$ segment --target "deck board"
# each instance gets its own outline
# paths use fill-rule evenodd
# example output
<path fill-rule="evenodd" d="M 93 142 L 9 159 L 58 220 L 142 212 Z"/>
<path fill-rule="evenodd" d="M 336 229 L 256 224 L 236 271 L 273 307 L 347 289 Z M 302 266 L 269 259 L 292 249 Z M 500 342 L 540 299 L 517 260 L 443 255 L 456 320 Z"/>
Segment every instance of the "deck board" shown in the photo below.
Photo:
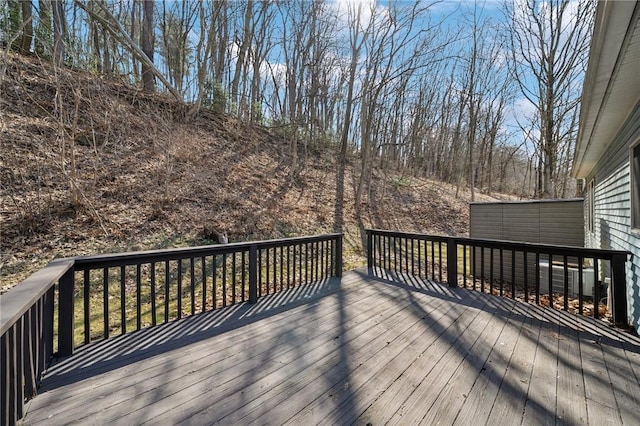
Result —
<path fill-rule="evenodd" d="M 498 344 L 497 340 L 503 332 L 510 332 L 505 329 L 512 314 L 511 310 L 506 316 L 498 315 L 497 310 L 488 310 L 487 313 L 492 315 L 489 324 L 468 351 L 465 357 L 465 361 L 457 369 L 454 374 L 449 380 L 436 400 L 421 420 L 422 424 L 453 424 L 459 412 L 465 404 L 466 399 L 479 375 L 488 369 L 493 371 L 494 366 L 487 362 L 493 348 Z"/>
<path fill-rule="evenodd" d="M 384 368 L 372 370 L 366 365 L 359 365 L 352 377 L 358 382 L 357 392 L 363 387 L 368 401 L 374 398 L 371 391 L 371 387 L 367 386 L 367 379 L 371 378 L 377 385 L 378 391 L 383 390 L 385 396 L 389 395 L 394 398 L 398 390 L 394 385 L 398 382 L 402 382 L 401 376 L 406 376 L 406 369 L 414 367 L 420 361 L 429 360 L 425 355 L 428 349 L 432 348 L 441 333 L 433 332 L 433 326 L 437 322 L 443 330 L 448 328 L 469 308 L 464 306 L 455 307 L 448 304 L 450 309 L 442 312 L 432 311 L 428 316 L 423 312 L 418 312 L 424 328 L 431 333 L 422 333 L 418 342 L 413 342 L 412 352 L 414 357 L 413 362 L 399 365 L 404 371 L 400 372 L 395 369 Z M 291 419 L 291 424 L 298 424 L 315 423 L 331 414 L 324 401 L 333 397 L 334 392 L 317 399 L 312 405 L 305 407 L 304 412 L 297 415 Z M 337 390 L 348 385 L 350 377 L 346 377 L 331 390 Z M 338 402 L 342 405 L 351 401 L 343 395 Z M 423 365 L 422 371 L 428 371 L 427 366 Z M 410 352 L 405 350 L 405 355 L 410 356 Z M 395 407 L 395 401 L 390 402 Z M 365 412 L 364 418 L 369 413 Z M 380 386 L 381 382 L 386 384 Z"/>
<path fill-rule="evenodd" d="M 447 391 L 457 369 L 465 360 L 466 356 L 482 334 L 487 328 L 493 316 L 482 310 L 486 305 L 476 311 L 473 316 L 468 314 L 463 316 L 460 320 L 447 330 L 446 336 L 437 340 L 435 354 L 438 361 L 428 375 L 420 382 L 415 390 L 399 408 L 390 420 L 391 424 L 418 424 L 426 413 L 433 405 L 442 392 Z"/>
<path fill-rule="evenodd" d="M 558 389 L 557 387 L 558 371 L 558 323 L 549 321 L 548 316 L 541 312 L 541 326 L 537 341 L 531 376 L 527 393 L 528 397 L 524 407 L 523 424 L 534 424 L 551 425 L 555 424 L 555 418 Z"/>
<path fill-rule="evenodd" d="M 570 317 L 568 325 L 571 327 L 560 327 L 559 333 L 558 350 L 558 385 L 556 411 L 556 424 L 567 425 L 586 424 L 587 420 L 587 411 L 584 381 L 581 372 L 582 366 L 579 347 L 578 343 L 577 322 L 574 317 Z M 557 315 L 561 314 L 555 311 L 550 311 Z"/>
<path fill-rule="evenodd" d="M 234 306 L 89 345 L 47 370 L 40 395 L 28 403 L 24 424 L 292 424 L 523 424 L 639 424 L 640 338 L 611 328 L 598 321 L 498 297 L 411 279 L 398 283 L 372 277 L 361 270 L 346 273 L 344 278 L 261 298 L 257 304 Z"/>
<path fill-rule="evenodd" d="M 452 424 L 466 425 L 473 424 L 484 424 L 488 418 L 497 396 L 502 382 L 508 369 L 517 344 L 521 329 L 525 318 L 512 311 L 495 345 L 491 349 L 491 353 L 485 365 L 481 370 L 468 394 L 464 395 L 465 401 Z"/>

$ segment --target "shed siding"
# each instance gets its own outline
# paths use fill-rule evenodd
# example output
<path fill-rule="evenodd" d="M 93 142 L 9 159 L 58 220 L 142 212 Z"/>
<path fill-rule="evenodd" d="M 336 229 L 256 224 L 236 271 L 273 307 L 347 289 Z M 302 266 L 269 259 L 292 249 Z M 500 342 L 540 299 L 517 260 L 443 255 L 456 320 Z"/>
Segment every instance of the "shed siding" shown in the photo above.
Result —
<path fill-rule="evenodd" d="M 539 242 L 540 236 L 540 214 L 539 203 L 528 203 L 524 204 L 515 204 L 503 205 L 503 234 L 506 239 L 514 241 Z"/>
<path fill-rule="evenodd" d="M 503 234 L 502 219 L 502 205 L 498 204 L 490 204 L 478 205 L 470 204 L 470 217 L 476 219 L 470 221 L 470 236 L 474 235 L 494 235 L 496 239 L 504 239 Z M 485 237 L 477 237 L 481 239 Z"/>
<path fill-rule="evenodd" d="M 497 239 L 538 243 L 578 246 L 584 246 L 584 229 L 583 200 L 559 200 L 557 201 L 507 202 L 495 203 L 475 203 L 470 205 L 470 238 Z"/>
<path fill-rule="evenodd" d="M 557 200 L 549 201 L 482 203 L 474 203 L 470 205 L 470 238 L 495 239 L 535 243 L 580 246 L 584 245 L 584 233 L 583 200 Z M 524 283 L 524 256 L 523 252 L 516 252 L 515 279 L 517 283 Z M 532 288 L 536 279 L 536 265 L 535 256 L 531 255 L 527 257 L 527 275 L 528 285 Z M 511 283 L 511 254 L 510 250 L 504 250 L 503 264 L 505 272 L 504 280 Z M 485 278 L 489 278 L 491 256 L 489 251 L 484 251 Z M 474 263 L 476 267 L 476 276 L 481 277 L 480 251 L 471 256 L 477 259 Z M 499 254 L 496 250 L 493 259 L 494 270 L 499 271 Z M 540 261 L 548 261 L 545 257 Z"/>
<path fill-rule="evenodd" d="M 630 147 L 640 139 L 640 103 L 639 101 L 609 148 L 597 164 L 592 175 L 587 180 L 595 179 L 594 200 L 594 232 L 585 229 L 585 246 L 608 249 L 626 250 L 632 253 L 632 259 L 627 264 L 627 304 L 630 323 L 640 331 L 640 286 L 640 234 L 631 231 L 631 219 L 630 152 Z"/>
<path fill-rule="evenodd" d="M 583 202 L 565 202 L 561 203 L 540 203 L 540 229 L 539 242 L 549 244 L 576 246 L 582 246 L 584 243 L 584 229 Z"/>

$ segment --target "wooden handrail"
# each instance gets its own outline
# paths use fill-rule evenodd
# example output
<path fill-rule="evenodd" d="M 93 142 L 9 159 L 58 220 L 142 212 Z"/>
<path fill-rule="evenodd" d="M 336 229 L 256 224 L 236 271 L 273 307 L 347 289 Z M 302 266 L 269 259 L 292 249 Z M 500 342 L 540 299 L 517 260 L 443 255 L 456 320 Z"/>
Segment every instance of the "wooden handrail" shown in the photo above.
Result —
<path fill-rule="evenodd" d="M 36 272 L 20 283 L 12 288 L 6 293 L 0 296 L 0 334 L 4 335 L 28 309 L 48 291 L 51 287 L 55 285 L 62 276 L 74 266 L 75 259 L 71 258 L 66 258 L 55 260 Z"/>

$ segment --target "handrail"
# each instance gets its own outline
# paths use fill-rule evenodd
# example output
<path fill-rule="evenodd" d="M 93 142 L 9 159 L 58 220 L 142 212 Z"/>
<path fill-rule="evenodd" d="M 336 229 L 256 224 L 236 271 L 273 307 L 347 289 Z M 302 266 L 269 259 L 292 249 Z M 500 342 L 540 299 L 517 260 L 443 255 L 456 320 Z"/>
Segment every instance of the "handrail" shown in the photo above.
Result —
<path fill-rule="evenodd" d="M 284 245 L 317 242 L 326 240 L 339 238 L 343 234 L 335 233 L 304 237 L 295 237 L 280 239 L 263 240 L 252 242 L 243 242 L 213 245 L 168 249 L 160 249 L 143 251 L 105 254 L 75 257 L 74 259 L 77 266 L 80 270 L 109 266 L 119 266 L 123 264 L 131 264 L 130 260 L 134 260 L 138 263 L 161 262 L 159 261 L 182 259 L 207 255 L 220 254 L 228 254 L 241 251 L 248 251 L 254 243 L 258 248 L 269 248 L 278 247 Z"/>
<path fill-rule="evenodd" d="M 16 321 L 64 275 L 74 266 L 75 260 L 72 258 L 55 259 L 44 267 L 36 272 L 4 294 L 0 296 L 0 334 L 3 335 L 14 325 Z"/>
<path fill-rule="evenodd" d="M 625 264 L 630 253 L 626 251 L 601 249 L 462 237 L 453 237 L 373 229 L 367 229 L 367 262 L 370 273 L 375 273 L 379 270 L 392 270 L 402 274 L 415 275 L 457 286 L 461 277 L 463 287 L 470 281 L 472 290 L 479 286 L 480 291 L 498 291 L 501 296 L 506 290 L 514 299 L 518 290 L 526 302 L 531 297 L 540 303 L 541 281 L 540 276 L 541 260 L 548 269 L 545 277 L 549 293 L 553 292 L 555 260 L 561 261 L 557 268 L 562 270 L 563 309 L 568 310 L 569 298 L 572 292 L 569 286 L 569 259 L 575 259 L 578 272 L 577 296 L 579 313 L 583 315 L 583 305 L 585 285 L 584 276 L 587 270 L 583 264 L 585 259 L 593 259 L 593 281 L 594 317 L 598 319 L 599 313 L 598 303 L 602 298 L 599 282 L 599 263 L 604 261 L 610 270 L 612 290 L 609 295 L 612 308 L 612 318 L 615 323 L 627 323 Z M 530 283 L 531 274 L 536 272 Z M 505 290 L 505 283 L 511 286 Z"/>
<path fill-rule="evenodd" d="M 374 229 L 366 229 L 367 232 L 378 235 L 392 236 L 419 239 L 427 239 L 437 241 L 446 242 L 452 240 L 460 244 L 465 243 L 482 244 L 488 247 L 501 248 L 515 248 L 519 251 L 527 247 L 527 251 L 544 253 L 551 252 L 555 254 L 560 254 L 574 252 L 578 250 L 586 257 L 623 254 L 632 255 L 632 253 L 625 251 L 606 249 L 600 249 L 584 247 L 522 242 L 518 242 L 509 240 L 489 239 L 482 239 L 466 237 L 447 236 L 428 234 L 386 230 Z"/>
<path fill-rule="evenodd" d="M 182 300 L 186 296 L 191 304 L 190 314 L 242 302 L 255 303 L 259 297 L 295 286 L 342 274 L 342 234 L 333 234 L 194 247 L 76 257 L 54 260 L 0 297 L 0 365 L 2 372 L 0 384 L 1 398 L 0 424 L 13 425 L 24 415 L 24 401 L 34 397 L 42 375 L 54 355 L 65 356 L 72 354 L 76 345 L 91 343 L 92 317 L 102 318 L 105 338 L 109 338 L 115 307 L 121 314 L 119 319 L 120 335 L 127 332 L 128 311 L 125 304 L 132 280 L 135 295 L 136 329 L 188 315 L 188 308 L 183 315 Z M 150 292 L 144 295 L 151 305 L 151 324 L 141 324 L 144 287 Z M 83 317 L 83 342 L 77 342 L 74 322 L 77 314 Z M 109 285 L 112 277 L 118 284 L 119 306 L 113 306 Z M 96 298 L 96 291 L 102 298 L 101 312 L 91 311 L 90 298 Z M 109 274 L 110 268 L 118 268 L 119 278 Z M 156 296 L 164 301 L 164 307 L 156 306 Z M 162 286 L 163 295 L 156 295 L 156 286 Z M 162 307 L 164 321 L 156 320 Z M 100 275 L 101 280 L 92 279 L 92 273 Z M 214 297 L 211 303 L 208 293 Z M 168 314 L 173 309 L 175 316 Z"/>

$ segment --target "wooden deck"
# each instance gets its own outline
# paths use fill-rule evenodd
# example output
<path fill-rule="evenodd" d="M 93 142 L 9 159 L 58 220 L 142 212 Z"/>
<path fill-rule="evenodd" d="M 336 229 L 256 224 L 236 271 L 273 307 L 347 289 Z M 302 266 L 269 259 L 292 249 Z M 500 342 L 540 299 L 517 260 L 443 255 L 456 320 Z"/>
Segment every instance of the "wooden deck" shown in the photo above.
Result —
<path fill-rule="evenodd" d="M 429 282 L 392 283 L 367 277 L 364 271 L 351 271 L 341 279 L 263 298 L 255 305 L 239 305 L 90 345 L 48 369 L 41 392 L 27 407 L 26 424 L 184 424 L 406 424 L 592 424 L 640 424 L 640 339 L 597 322 L 562 312 Z"/>

